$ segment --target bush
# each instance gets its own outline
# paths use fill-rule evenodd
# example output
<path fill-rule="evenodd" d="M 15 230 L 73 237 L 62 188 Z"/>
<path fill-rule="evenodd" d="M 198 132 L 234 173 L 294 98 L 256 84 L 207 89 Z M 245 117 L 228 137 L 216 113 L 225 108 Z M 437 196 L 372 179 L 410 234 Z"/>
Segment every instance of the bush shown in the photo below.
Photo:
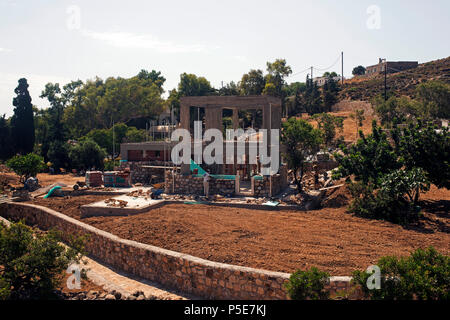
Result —
<path fill-rule="evenodd" d="M 370 183 L 366 184 L 361 182 L 354 182 L 348 181 L 347 186 L 353 199 L 348 209 L 348 211 L 362 217 L 373 219 L 383 219 L 394 223 L 405 224 L 409 222 L 417 220 L 419 216 L 419 211 L 408 202 L 402 199 L 397 199 L 388 193 L 381 190 L 376 190 L 374 184 Z"/>
<path fill-rule="evenodd" d="M 419 249 L 412 253 L 409 257 L 403 258 L 398 258 L 394 256 L 388 256 L 380 258 L 377 264 L 381 271 L 381 289 L 377 289 L 369 290 L 366 285 L 369 274 L 363 271 L 356 271 L 353 275 L 354 282 L 361 286 L 364 294 L 368 297 L 375 300 L 383 299 L 392 300 L 409 300 L 413 299 L 422 300 L 446 300 L 450 299 L 450 257 L 438 253 L 433 247 L 424 250 Z"/>
<path fill-rule="evenodd" d="M 108 159 L 108 160 L 104 162 L 104 170 L 107 171 L 114 171 L 114 167 L 120 166 L 120 161 L 118 160 L 112 160 Z"/>
<path fill-rule="evenodd" d="M 72 147 L 69 152 L 69 156 L 72 160 L 74 166 L 78 169 L 83 169 L 85 170 L 94 167 L 97 169 L 102 169 L 104 166 L 104 159 L 106 155 L 105 150 L 100 147 L 94 140 L 87 139 Z"/>
<path fill-rule="evenodd" d="M 0 264 L 2 267 L 0 270 L 0 299 L 19 299 L 42 298 L 50 298 L 54 296 L 54 290 L 61 282 L 63 276 L 62 272 L 67 269 L 69 265 L 80 260 L 84 245 L 84 238 L 78 238 L 71 241 L 71 247 L 68 248 L 59 243 L 60 239 L 59 233 L 55 231 L 50 231 L 44 234 L 38 233 L 34 233 L 33 230 L 21 222 L 16 223 L 12 223 L 9 228 L 0 223 Z"/>
<path fill-rule="evenodd" d="M 329 298 L 329 292 L 323 289 L 328 282 L 329 274 L 321 271 L 314 267 L 313 266 L 310 270 L 306 271 L 299 270 L 294 273 L 290 277 L 289 281 L 285 286 L 287 290 L 289 297 L 294 300 L 324 300 Z"/>
<path fill-rule="evenodd" d="M 70 158 L 68 154 L 69 150 L 69 145 L 64 142 L 58 140 L 50 142 L 48 151 L 47 156 L 53 167 L 56 173 L 59 173 L 61 168 L 66 169 L 70 167 L 71 163 Z"/>
<path fill-rule="evenodd" d="M 13 170 L 16 174 L 20 176 L 20 181 L 23 183 L 30 177 L 36 176 L 39 171 L 43 170 L 45 166 L 44 163 L 44 159 L 40 156 L 34 153 L 30 153 L 22 156 L 20 155 L 15 156 L 7 161 L 7 166 Z"/>

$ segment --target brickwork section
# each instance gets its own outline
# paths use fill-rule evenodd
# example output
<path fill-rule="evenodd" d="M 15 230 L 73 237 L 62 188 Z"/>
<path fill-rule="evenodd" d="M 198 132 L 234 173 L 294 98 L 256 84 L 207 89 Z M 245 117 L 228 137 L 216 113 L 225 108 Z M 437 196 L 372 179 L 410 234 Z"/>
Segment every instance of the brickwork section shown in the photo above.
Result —
<path fill-rule="evenodd" d="M 121 270 L 181 291 L 209 299 L 286 299 L 286 293 L 283 284 L 288 281 L 290 274 L 262 270 L 218 263 L 144 244 L 129 240 L 125 240 L 52 210 L 44 207 L 29 204 L 15 203 L 1 203 L 0 208 L 1 215 L 12 220 L 25 220 L 27 224 L 34 225 L 45 230 L 52 228 L 62 231 L 63 237 L 67 238 L 72 234 L 89 236 L 86 246 L 87 252 L 95 258 Z M 347 288 L 350 284 L 348 279 L 335 281 L 331 277 L 329 286 L 332 290 L 343 289 Z"/>

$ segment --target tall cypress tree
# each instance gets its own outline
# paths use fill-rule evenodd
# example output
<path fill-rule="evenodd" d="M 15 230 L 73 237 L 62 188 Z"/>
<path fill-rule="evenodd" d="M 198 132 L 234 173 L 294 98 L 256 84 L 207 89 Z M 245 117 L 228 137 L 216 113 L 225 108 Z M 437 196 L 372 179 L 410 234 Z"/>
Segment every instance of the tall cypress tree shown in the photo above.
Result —
<path fill-rule="evenodd" d="M 11 121 L 11 129 L 13 144 L 16 153 L 25 154 L 32 152 L 33 150 L 35 139 L 35 134 L 33 110 L 31 102 L 31 97 L 28 91 L 29 86 L 25 78 L 21 78 L 18 82 L 19 83 L 15 91 L 17 96 L 13 99 L 14 111 Z"/>

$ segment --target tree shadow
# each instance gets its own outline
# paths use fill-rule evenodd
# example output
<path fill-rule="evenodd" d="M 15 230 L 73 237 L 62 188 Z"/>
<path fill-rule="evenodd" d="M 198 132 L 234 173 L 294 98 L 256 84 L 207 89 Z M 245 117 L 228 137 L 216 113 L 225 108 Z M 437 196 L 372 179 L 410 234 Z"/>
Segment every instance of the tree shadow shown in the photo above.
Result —
<path fill-rule="evenodd" d="M 419 232 L 428 234 L 436 232 L 450 233 L 450 224 L 445 220 L 450 218 L 450 200 L 428 200 L 424 201 L 420 201 L 420 205 L 422 209 L 423 215 L 418 222 L 411 224 L 406 225 L 404 229 L 413 230 Z"/>

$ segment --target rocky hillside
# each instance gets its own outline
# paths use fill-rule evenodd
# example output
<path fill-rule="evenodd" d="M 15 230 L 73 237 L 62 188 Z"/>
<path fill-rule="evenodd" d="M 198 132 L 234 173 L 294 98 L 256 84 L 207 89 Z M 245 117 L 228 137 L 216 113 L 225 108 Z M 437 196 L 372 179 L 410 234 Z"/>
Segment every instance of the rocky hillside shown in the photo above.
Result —
<path fill-rule="evenodd" d="M 450 84 L 450 57 L 447 58 L 420 64 L 418 68 L 388 75 L 387 80 L 387 87 L 390 92 L 395 92 L 396 95 L 406 95 L 414 98 L 416 85 L 431 80 L 440 80 Z M 343 89 L 340 93 L 340 100 L 346 100 L 344 99 L 369 101 L 378 94 L 384 93 L 384 74 L 371 77 L 357 77 L 345 82 Z"/>

